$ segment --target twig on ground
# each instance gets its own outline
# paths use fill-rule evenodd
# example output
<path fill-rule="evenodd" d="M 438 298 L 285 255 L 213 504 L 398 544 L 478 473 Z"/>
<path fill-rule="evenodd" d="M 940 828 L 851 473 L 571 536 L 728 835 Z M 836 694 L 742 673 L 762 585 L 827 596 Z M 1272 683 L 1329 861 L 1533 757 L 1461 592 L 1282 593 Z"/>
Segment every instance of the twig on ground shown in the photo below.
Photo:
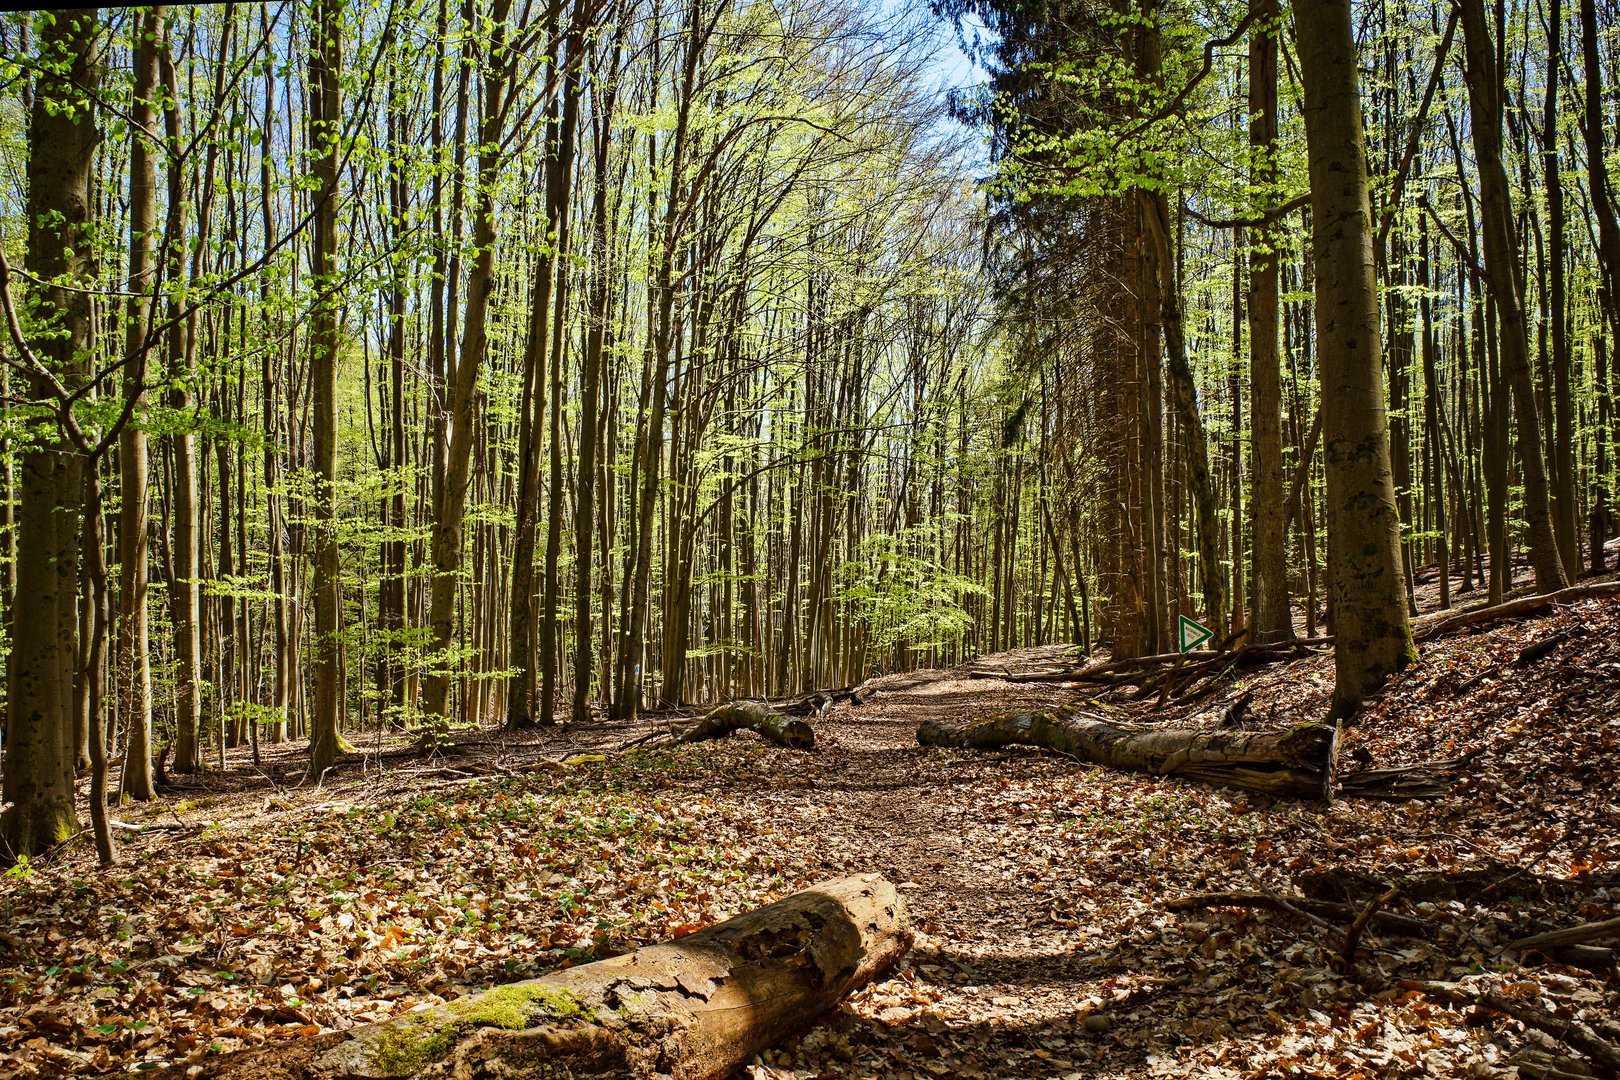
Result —
<path fill-rule="evenodd" d="M 1358 914 L 1345 933 L 1345 940 L 1341 956 L 1345 973 L 1354 973 L 1356 954 L 1362 934 L 1368 924 L 1382 907 L 1396 899 L 1402 890 L 1398 883 L 1367 903 Z"/>

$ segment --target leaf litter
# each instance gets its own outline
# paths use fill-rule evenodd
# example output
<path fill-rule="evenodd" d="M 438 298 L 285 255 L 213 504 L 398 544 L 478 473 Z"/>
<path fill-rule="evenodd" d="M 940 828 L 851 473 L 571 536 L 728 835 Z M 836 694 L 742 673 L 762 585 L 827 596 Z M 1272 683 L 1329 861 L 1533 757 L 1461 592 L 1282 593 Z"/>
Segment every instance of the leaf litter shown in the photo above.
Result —
<path fill-rule="evenodd" d="M 1579 1056 L 1548 1035 L 1470 1000 L 1493 991 L 1553 1017 L 1604 1026 L 1620 1013 L 1615 974 L 1503 950 L 1527 934 L 1620 915 L 1620 602 L 1586 601 L 1554 613 L 1440 639 L 1376 698 L 1343 743 L 1347 769 L 1469 757 L 1450 795 L 1426 802 L 1301 804 L 1100 769 L 1052 755 L 921 750 L 913 737 L 920 721 L 1079 701 L 1124 720 L 1217 726 L 1229 702 L 1252 693 L 1247 723 L 1283 726 L 1322 716 L 1332 681 L 1328 656 L 1257 669 L 1197 703 L 1156 710 L 1121 687 L 1103 693 L 926 670 L 876 681 L 874 699 L 820 719 L 815 753 L 784 752 L 748 735 L 712 744 L 585 756 L 560 773 L 522 771 L 539 757 L 605 747 L 615 732 L 591 729 L 483 741 L 467 764 L 431 769 L 382 761 L 316 788 L 231 789 L 124 813 L 154 827 L 126 839 L 123 865 L 102 871 L 84 841 L 0 880 L 0 1076 L 35 1077 L 151 1071 L 197 1077 L 234 1052 L 308 1038 L 684 934 L 835 874 L 878 871 L 900 884 L 917 929 L 917 946 L 892 977 L 863 991 L 811 1032 L 766 1052 L 747 1069 L 753 1080 L 852 1077 L 1488 1077 L 1581 1075 Z M 1167 903 L 1200 892 L 1244 892 L 1362 906 L 1394 884 L 1402 890 L 1383 910 L 1430 928 L 1417 938 L 1369 924 L 1352 971 L 1342 965 L 1344 919 L 1329 928 L 1283 912 L 1224 906 L 1178 910 Z M 1051 663 L 1050 648 L 995 657 L 1008 671 Z M 1558 634 L 1565 638 L 1534 663 L 1516 665 L 1523 650 Z"/>

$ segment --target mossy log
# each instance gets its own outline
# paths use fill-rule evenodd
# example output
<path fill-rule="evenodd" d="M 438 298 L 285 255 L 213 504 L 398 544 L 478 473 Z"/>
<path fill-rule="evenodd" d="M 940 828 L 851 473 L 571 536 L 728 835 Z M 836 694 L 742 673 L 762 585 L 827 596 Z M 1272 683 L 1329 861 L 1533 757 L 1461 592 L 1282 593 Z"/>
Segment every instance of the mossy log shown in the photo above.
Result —
<path fill-rule="evenodd" d="M 525 982 L 511 984 L 351 1032 L 345 1041 L 315 1058 L 310 1075 L 324 1080 L 417 1077 L 501 1077 L 510 1080 L 577 1078 L 658 1078 L 662 1080 L 719 1080 L 733 1074 L 758 1052 L 807 1029 L 851 992 L 883 974 L 904 955 L 913 942 L 902 900 L 892 884 L 875 874 L 833 880 L 677 940 Z"/>
<path fill-rule="evenodd" d="M 675 739 L 679 742 L 695 742 L 721 738 L 740 730 L 753 731 L 775 744 L 792 749 L 809 750 L 814 748 L 814 731 L 806 721 L 785 715 L 758 701 L 738 701 L 723 705 L 711 711 L 693 725 L 681 731 Z"/>
<path fill-rule="evenodd" d="M 1276 796 L 1319 799 L 1330 797 L 1336 746 L 1335 728 L 1311 723 L 1281 732 L 1236 732 L 1124 727 L 1086 716 L 1066 707 L 1053 710 L 1012 712 L 962 726 L 928 720 L 918 728 L 917 741 L 924 746 L 986 749 L 1012 745 L 1035 746 L 1071 755 L 1088 762 L 1126 771 L 1184 778 Z"/>

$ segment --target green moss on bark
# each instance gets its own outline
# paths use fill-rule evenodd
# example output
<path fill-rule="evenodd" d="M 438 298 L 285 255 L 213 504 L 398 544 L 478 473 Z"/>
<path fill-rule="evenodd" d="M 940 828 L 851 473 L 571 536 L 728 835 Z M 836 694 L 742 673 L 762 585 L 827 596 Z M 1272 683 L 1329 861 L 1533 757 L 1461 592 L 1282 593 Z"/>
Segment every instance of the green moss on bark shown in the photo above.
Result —
<path fill-rule="evenodd" d="M 595 1023 L 598 1015 L 571 991 L 539 984 L 519 984 L 500 987 L 447 1004 L 448 1018 L 437 1011 L 423 1014 L 389 1029 L 376 1039 L 374 1060 L 381 1069 L 392 1074 L 410 1075 L 448 1055 L 463 1037 L 475 1029 L 488 1026 L 517 1031 L 548 1020 Z"/>

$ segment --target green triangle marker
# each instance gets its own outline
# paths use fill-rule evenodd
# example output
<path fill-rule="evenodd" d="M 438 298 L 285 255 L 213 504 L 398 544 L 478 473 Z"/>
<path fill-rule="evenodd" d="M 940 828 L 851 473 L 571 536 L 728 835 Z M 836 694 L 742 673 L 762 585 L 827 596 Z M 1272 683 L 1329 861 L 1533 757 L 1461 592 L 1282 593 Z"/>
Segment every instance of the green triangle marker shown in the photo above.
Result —
<path fill-rule="evenodd" d="M 1180 653 L 1186 653 L 1211 640 L 1213 636 L 1213 631 L 1194 621 L 1181 615 L 1178 619 L 1178 631 L 1179 649 Z"/>

